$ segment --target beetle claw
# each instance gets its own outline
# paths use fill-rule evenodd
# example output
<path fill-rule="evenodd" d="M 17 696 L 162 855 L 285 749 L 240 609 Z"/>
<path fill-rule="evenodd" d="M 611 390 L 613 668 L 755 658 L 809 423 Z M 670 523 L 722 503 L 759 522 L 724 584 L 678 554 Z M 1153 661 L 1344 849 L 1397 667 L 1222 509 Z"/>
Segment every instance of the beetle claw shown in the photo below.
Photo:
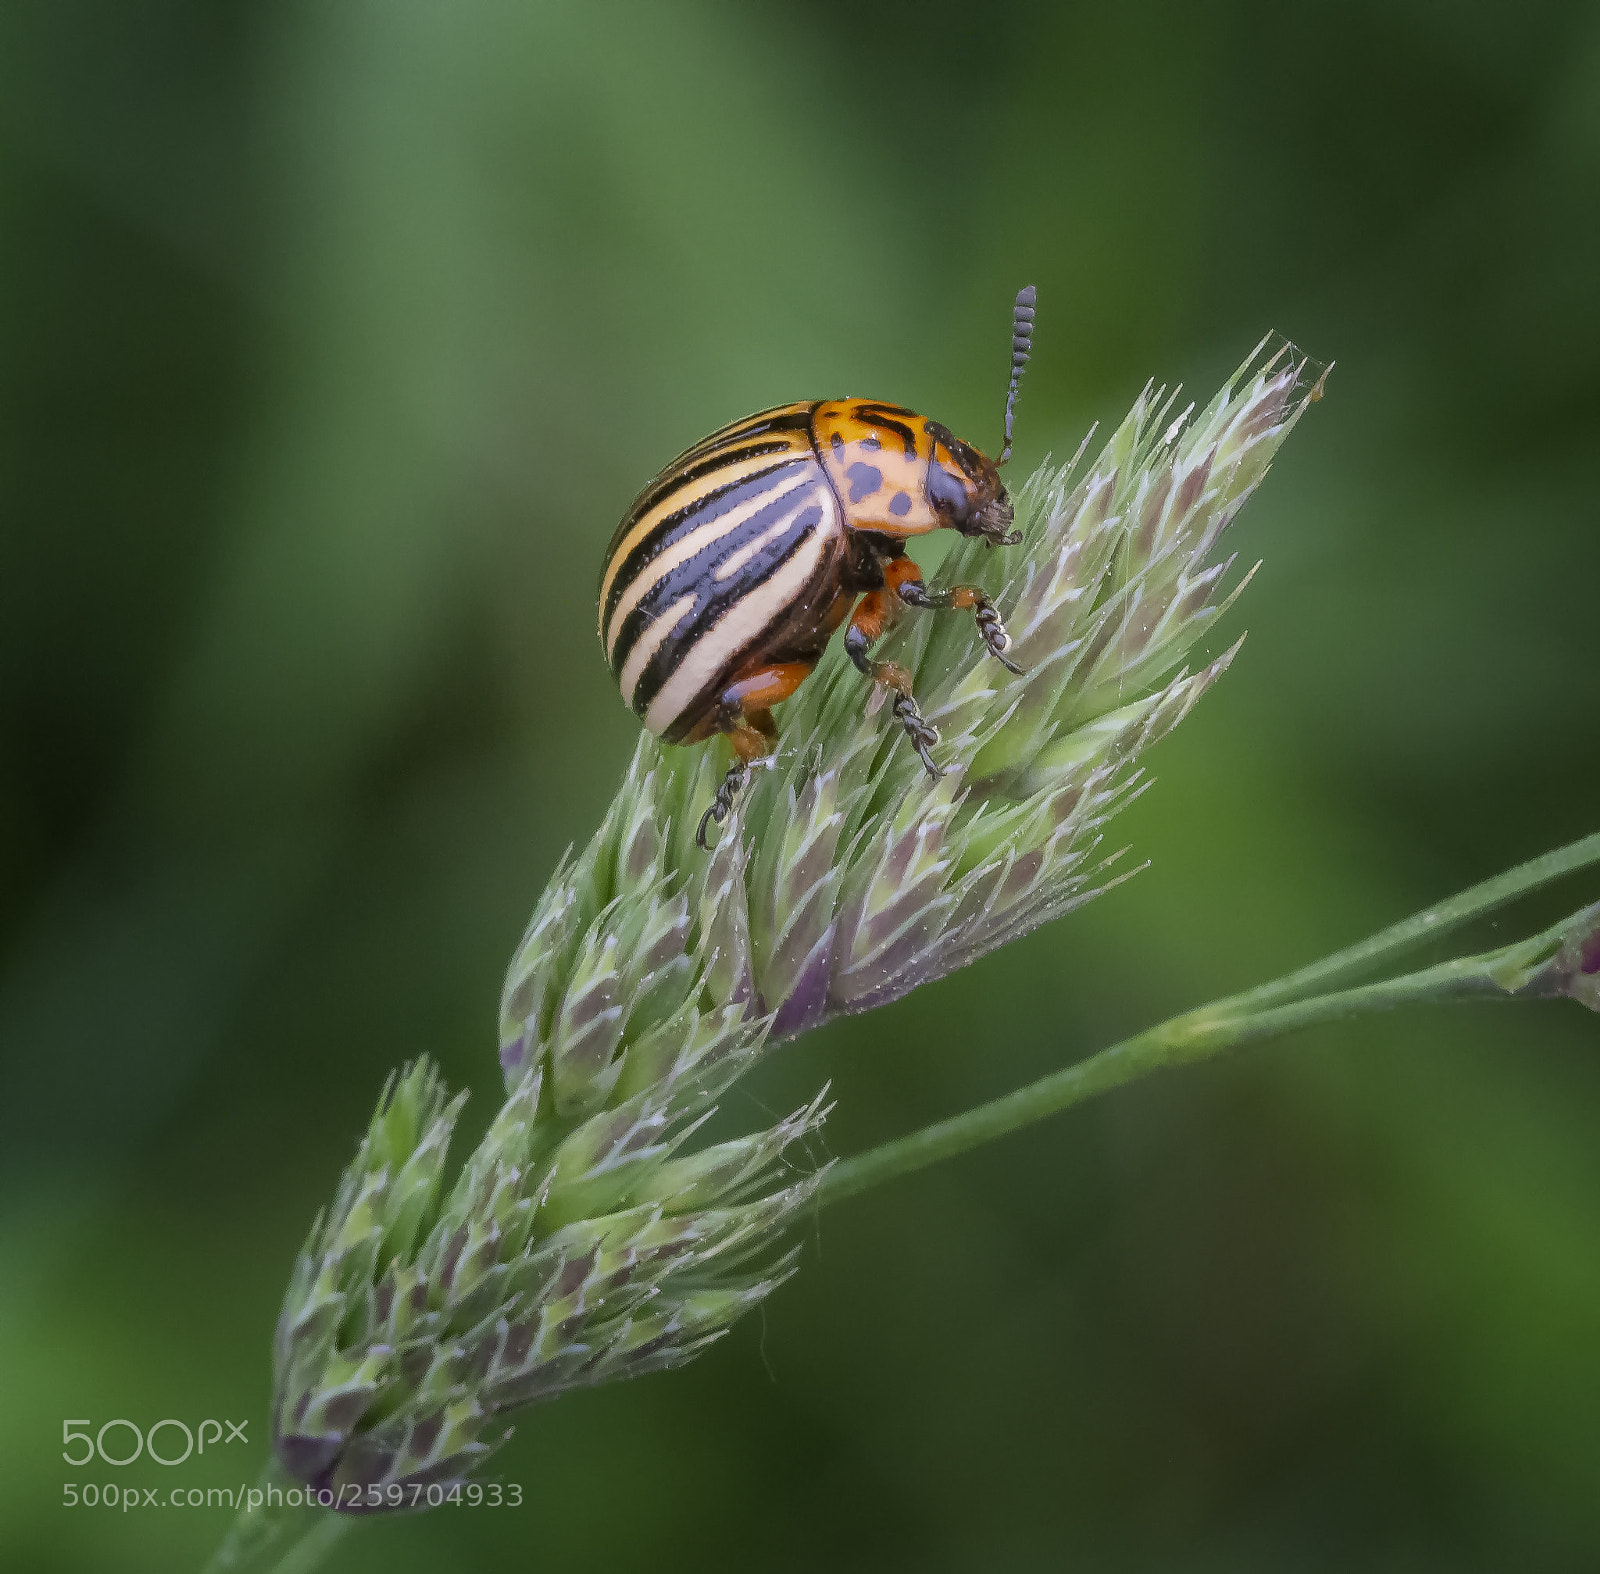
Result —
<path fill-rule="evenodd" d="M 714 821 L 719 827 L 730 815 L 740 794 L 748 783 L 750 772 L 755 769 L 765 769 L 775 767 L 780 759 L 777 753 L 771 753 L 749 761 L 737 759 L 730 766 L 710 805 L 702 816 L 697 829 L 695 841 L 701 850 L 710 851 L 707 834 L 709 826 Z"/>
<path fill-rule="evenodd" d="M 922 716 L 909 694 L 900 693 L 894 701 L 893 713 L 913 745 L 931 779 L 938 780 L 945 772 L 932 757 L 931 746 L 941 741 L 939 731 Z"/>
<path fill-rule="evenodd" d="M 1012 641 L 999 615 L 986 598 L 976 605 L 975 618 L 980 634 L 990 654 L 1015 675 L 1023 676 L 1025 671 L 1006 654 L 1011 649 Z"/>
<path fill-rule="evenodd" d="M 701 850 L 709 852 L 710 846 L 707 836 L 709 825 L 714 821 L 720 827 L 732 811 L 738 795 L 747 782 L 749 767 L 744 760 L 736 760 L 729 768 L 717 790 L 712 802 L 701 818 L 696 835 L 696 843 Z"/>

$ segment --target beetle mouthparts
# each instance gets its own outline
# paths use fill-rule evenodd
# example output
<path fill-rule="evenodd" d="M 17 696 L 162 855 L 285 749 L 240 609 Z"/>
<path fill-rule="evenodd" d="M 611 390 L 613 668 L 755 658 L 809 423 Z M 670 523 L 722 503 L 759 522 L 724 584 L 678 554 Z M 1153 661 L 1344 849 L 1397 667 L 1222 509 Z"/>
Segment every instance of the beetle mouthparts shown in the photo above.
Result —
<path fill-rule="evenodd" d="M 1021 532 L 1012 529 L 1014 510 L 1008 498 L 1003 494 L 982 507 L 973 519 L 970 533 L 981 537 L 990 545 L 1012 545 L 1021 540 Z"/>

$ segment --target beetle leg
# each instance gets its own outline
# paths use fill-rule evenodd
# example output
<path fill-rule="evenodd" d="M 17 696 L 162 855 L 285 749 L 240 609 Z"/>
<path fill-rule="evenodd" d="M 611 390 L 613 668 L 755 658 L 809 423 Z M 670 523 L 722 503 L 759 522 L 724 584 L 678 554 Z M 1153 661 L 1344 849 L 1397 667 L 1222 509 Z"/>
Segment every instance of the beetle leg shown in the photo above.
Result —
<path fill-rule="evenodd" d="M 845 648 L 853 662 L 870 681 L 894 691 L 893 713 L 913 745 L 930 777 L 936 779 L 944 774 L 931 755 L 931 747 L 939 741 L 938 730 L 921 715 L 912 696 L 911 674 L 899 663 L 872 660 L 868 654 L 869 647 L 887 628 L 894 611 L 888 588 L 871 592 L 864 596 L 849 624 L 845 637 Z"/>
<path fill-rule="evenodd" d="M 709 850 L 708 829 L 713 820 L 719 827 L 728 817 L 748 780 L 750 768 L 769 752 L 773 739 L 755 725 L 740 725 L 726 730 L 736 755 L 697 827 L 696 843 L 703 850 Z M 767 722 L 771 724 L 770 712 L 758 712 Z"/>
<path fill-rule="evenodd" d="M 727 735 L 736 755 L 697 829 L 696 844 L 703 850 L 708 849 L 707 833 L 711 823 L 723 824 L 748 780 L 750 770 L 759 764 L 769 764 L 778 732 L 769 707 L 788 697 L 813 669 L 815 662 L 790 662 L 758 668 L 729 685 L 721 694 L 715 713 L 715 729 Z"/>
<path fill-rule="evenodd" d="M 720 705 L 726 713 L 735 713 L 749 718 L 750 724 L 769 736 L 776 736 L 776 730 L 770 714 L 770 707 L 789 697 L 815 668 L 815 661 L 794 661 L 761 666 L 739 678 L 725 689 L 720 697 Z"/>
<path fill-rule="evenodd" d="M 1023 670 L 1005 653 L 1010 649 L 1011 640 L 996 610 L 984 592 L 979 587 L 960 585 L 941 591 L 930 590 L 922 580 L 920 570 L 908 559 L 903 559 L 893 566 L 899 570 L 891 583 L 899 599 L 906 605 L 926 610 L 973 609 L 979 632 L 990 654 L 1015 675 L 1022 675 Z"/>

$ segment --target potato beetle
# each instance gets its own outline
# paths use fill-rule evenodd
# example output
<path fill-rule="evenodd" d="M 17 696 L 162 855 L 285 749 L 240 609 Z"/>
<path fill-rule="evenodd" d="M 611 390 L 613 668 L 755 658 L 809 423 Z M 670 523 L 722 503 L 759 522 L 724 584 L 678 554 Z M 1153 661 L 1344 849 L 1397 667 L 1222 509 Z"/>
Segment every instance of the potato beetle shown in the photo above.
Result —
<path fill-rule="evenodd" d="M 909 538 L 947 527 L 994 545 L 1014 544 L 1013 509 L 997 470 L 1010 457 L 1015 405 L 1031 345 L 1036 295 L 1031 285 L 1016 295 L 1002 453 L 994 462 L 943 427 L 895 404 L 859 398 L 798 402 L 763 411 L 718 430 L 668 464 L 637 497 L 610 540 L 599 587 L 599 635 L 622 695 L 651 732 L 671 744 L 693 744 L 726 733 L 736 756 L 696 831 L 702 849 L 710 822 L 723 823 L 755 764 L 776 746 L 772 707 L 791 695 L 814 669 L 833 633 L 846 622 L 845 649 L 864 676 L 894 692 L 893 713 L 932 777 L 942 774 L 930 751 L 939 735 L 917 709 L 906 668 L 868 656 L 901 607 L 972 610 L 987 651 L 1016 674 L 1003 622 L 983 592 L 972 585 L 932 591 L 905 550 Z"/>

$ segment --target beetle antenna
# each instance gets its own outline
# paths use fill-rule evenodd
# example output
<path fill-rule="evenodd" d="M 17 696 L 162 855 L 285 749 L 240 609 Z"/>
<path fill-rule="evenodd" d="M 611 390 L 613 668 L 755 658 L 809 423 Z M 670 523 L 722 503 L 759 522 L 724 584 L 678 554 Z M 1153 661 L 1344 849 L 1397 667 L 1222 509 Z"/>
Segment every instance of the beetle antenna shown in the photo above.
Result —
<path fill-rule="evenodd" d="M 1013 304 L 1012 367 L 1004 414 L 1004 443 L 997 464 L 1004 465 L 1012 453 L 1014 412 L 1024 370 L 1030 355 L 1035 314 L 1036 288 L 1030 285 L 1020 289 Z"/>

